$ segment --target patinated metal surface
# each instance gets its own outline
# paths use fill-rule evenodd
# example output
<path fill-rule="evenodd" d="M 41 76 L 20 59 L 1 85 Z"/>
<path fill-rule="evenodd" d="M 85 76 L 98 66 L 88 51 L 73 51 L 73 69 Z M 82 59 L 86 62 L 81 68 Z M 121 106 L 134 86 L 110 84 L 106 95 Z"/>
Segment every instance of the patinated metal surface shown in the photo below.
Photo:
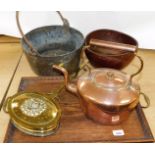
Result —
<path fill-rule="evenodd" d="M 79 67 L 80 55 L 81 50 L 84 40 L 83 35 L 78 31 L 72 28 L 70 28 L 70 34 L 66 35 L 66 33 L 63 26 L 46 26 L 48 27 L 44 27 L 36 29 L 25 35 L 39 53 L 36 55 L 32 55 L 30 49 L 27 45 L 22 38 L 22 43 L 23 49 L 30 64 L 32 68 L 35 72 L 36 73 L 40 75 L 56 75 L 60 74 L 58 72 L 53 70 L 52 67 L 53 64 L 58 64 L 63 63 L 65 68 L 69 71 L 70 74 L 78 71 Z"/>
<path fill-rule="evenodd" d="M 23 49 L 30 64 L 35 73 L 39 75 L 58 75 L 59 73 L 53 70 L 52 67 L 53 64 L 58 64 L 63 63 L 65 68 L 67 69 L 70 74 L 74 73 L 78 73 L 77 72 L 79 68 L 80 54 L 82 46 L 84 42 L 84 38 L 82 34 L 77 30 L 73 28 L 70 27 L 69 24 L 68 20 L 62 16 L 62 15 L 59 10 L 57 12 L 63 23 L 63 26 L 58 25 L 46 26 L 35 29 L 25 34 L 24 33 L 21 27 L 19 20 L 19 11 L 17 11 L 16 14 L 16 18 L 17 26 L 22 37 L 22 41 L 21 42 Z"/>

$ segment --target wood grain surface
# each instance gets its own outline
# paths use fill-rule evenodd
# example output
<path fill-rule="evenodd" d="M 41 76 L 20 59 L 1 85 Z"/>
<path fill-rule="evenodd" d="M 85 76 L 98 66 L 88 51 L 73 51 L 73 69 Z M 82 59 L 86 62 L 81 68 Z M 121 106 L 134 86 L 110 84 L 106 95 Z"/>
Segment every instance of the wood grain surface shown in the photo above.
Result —
<path fill-rule="evenodd" d="M 151 132 L 140 105 L 131 114 L 128 120 L 119 125 L 110 126 L 98 124 L 87 118 L 83 113 L 80 106 L 80 102 L 79 98 L 75 96 L 68 92 L 64 89 L 60 95 L 60 104 L 62 111 L 62 116 L 59 128 L 55 134 L 48 136 L 44 137 L 40 137 L 30 136 L 20 131 L 13 126 L 11 122 L 9 124 L 5 138 L 5 142 L 14 142 L 18 143 L 25 142 L 153 142 L 154 140 Z M 59 87 L 63 82 L 63 77 L 33 77 L 31 78 L 22 78 L 19 89 L 21 91 L 25 91 L 49 92 Z M 113 130 L 120 130 L 120 129 L 124 131 L 125 135 L 123 136 L 113 136 Z"/>

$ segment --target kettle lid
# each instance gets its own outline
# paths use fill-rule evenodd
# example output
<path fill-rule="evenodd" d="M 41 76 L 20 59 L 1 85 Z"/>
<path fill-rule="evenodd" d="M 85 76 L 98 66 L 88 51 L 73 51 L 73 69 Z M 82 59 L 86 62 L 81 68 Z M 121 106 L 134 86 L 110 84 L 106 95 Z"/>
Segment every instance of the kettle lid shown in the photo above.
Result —
<path fill-rule="evenodd" d="M 130 78 L 130 76 L 125 73 L 114 69 L 105 68 L 103 69 L 97 69 L 93 71 L 91 77 L 92 75 L 92 80 L 97 87 L 100 87 L 110 89 L 119 89 L 124 87 L 128 85 L 128 82 Z"/>
<path fill-rule="evenodd" d="M 118 70 L 106 68 L 102 68 L 100 69 L 96 69 L 92 70 L 90 74 L 87 76 L 81 77 L 78 81 L 77 86 L 78 84 L 78 91 L 79 93 L 85 101 L 96 104 L 101 106 L 108 111 L 115 112 L 119 110 L 120 109 L 124 109 L 124 107 L 128 107 L 129 106 L 133 103 L 137 103 L 138 98 L 139 94 L 139 85 L 135 82 L 130 83 L 130 75 L 127 74 Z"/>

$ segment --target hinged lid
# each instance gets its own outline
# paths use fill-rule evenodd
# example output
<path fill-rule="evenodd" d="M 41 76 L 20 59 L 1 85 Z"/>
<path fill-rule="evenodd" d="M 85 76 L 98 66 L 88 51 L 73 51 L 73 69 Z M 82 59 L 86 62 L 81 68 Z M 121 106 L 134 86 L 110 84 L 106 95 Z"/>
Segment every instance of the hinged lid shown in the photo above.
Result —
<path fill-rule="evenodd" d="M 58 127 L 61 114 L 61 111 L 59 106 L 55 100 L 53 99 L 48 95 L 37 93 L 27 93 L 23 92 L 25 93 L 19 93 L 7 99 L 6 103 L 6 110 L 10 115 L 12 121 L 15 126 L 19 129 L 29 134 L 37 136 L 43 136 L 51 134 Z"/>
<path fill-rule="evenodd" d="M 112 69 L 108 69 L 104 68 L 106 69 L 97 69 L 93 72 L 92 73 L 92 79 L 95 84 L 99 87 L 99 86 L 104 88 L 115 89 L 119 89 L 124 87 L 127 86 L 129 79 L 129 75 L 126 74 L 122 72 Z"/>

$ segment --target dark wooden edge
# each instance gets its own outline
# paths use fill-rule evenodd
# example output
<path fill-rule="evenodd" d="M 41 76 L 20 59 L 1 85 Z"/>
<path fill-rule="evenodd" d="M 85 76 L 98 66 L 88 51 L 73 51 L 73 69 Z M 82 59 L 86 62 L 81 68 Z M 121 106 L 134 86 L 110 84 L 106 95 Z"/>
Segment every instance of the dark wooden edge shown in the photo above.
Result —
<path fill-rule="evenodd" d="M 62 80 L 63 83 L 64 77 L 62 76 L 40 76 L 38 77 L 22 77 L 18 88 L 18 92 L 21 91 L 23 91 L 22 88 L 24 84 L 24 80 L 25 81 L 30 79 L 31 80 L 37 81 L 36 80 L 38 81 L 43 80 L 57 80 L 55 81 L 60 80 Z"/>
<path fill-rule="evenodd" d="M 155 142 L 155 141 L 154 137 L 152 133 L 149 125 L 145 115 L 140 104 L 141 103 L 139 103 L 136 109 L 138 116 L 139 119 L 141 123 L 144 133 L 145 137 L 147 135 L 146 139 L 147 138 L 149 138 L 153 141 L 151 142 Z"/>
<path fill-rule="evenodd" d="M 12 138 L 12 136 L 14 132 L 15 128 L 11 127 L 13 126 L 11 122 L 11 119 L 8 124 L 7 130 L 5 136 L 4 141 L 2 142 L 7 143 L 13 143 Z"/>
<path fill-rule="evenodd" d="M 142 127 L 144 134 L 144 138 L 139 139 L 141 138 L 136 139 L 138 138 L 132 139 L 134 138 L 129 139 L 117 140 L 114 139 L 101 141 L 101 140 L 96 141 L 96 142 L 101 143 L 123 143 L 121 142 L 130 143 L 147 142 L 155 142 L 155 140 L 152 133 L 146 118 L 144 113 L 142 109 L 140 104 L 138 104 L 138 106 L 136 108 L 137 115 Z M 18 91 L 22 91 L 22 87 L 21 89 L 22 84 L 24 84 L 24 82 L 22 82 L 29 79 L 34 80 L 52 80 L 50 79 L 55 80 L 62 80 L 64 79 L 63 76 L 55 76 L 51 77 L 47 76 L 42 76 L 44 77 L 22 77 L 20 83 L 19 88 L 18 86 Z M 12 126 L 11 120 L 8 125 L 7 131 L 4 139 L 4 143 L 11 143 L 13 142 L 11 136 L 16 128 Z M 76 142 L 79 143 L 85 143 L 89 142 L 90 143 L 89 141 L 84 141 L 86 142 Z M 76 143 L 75 141 L 74 143 Z"/>

